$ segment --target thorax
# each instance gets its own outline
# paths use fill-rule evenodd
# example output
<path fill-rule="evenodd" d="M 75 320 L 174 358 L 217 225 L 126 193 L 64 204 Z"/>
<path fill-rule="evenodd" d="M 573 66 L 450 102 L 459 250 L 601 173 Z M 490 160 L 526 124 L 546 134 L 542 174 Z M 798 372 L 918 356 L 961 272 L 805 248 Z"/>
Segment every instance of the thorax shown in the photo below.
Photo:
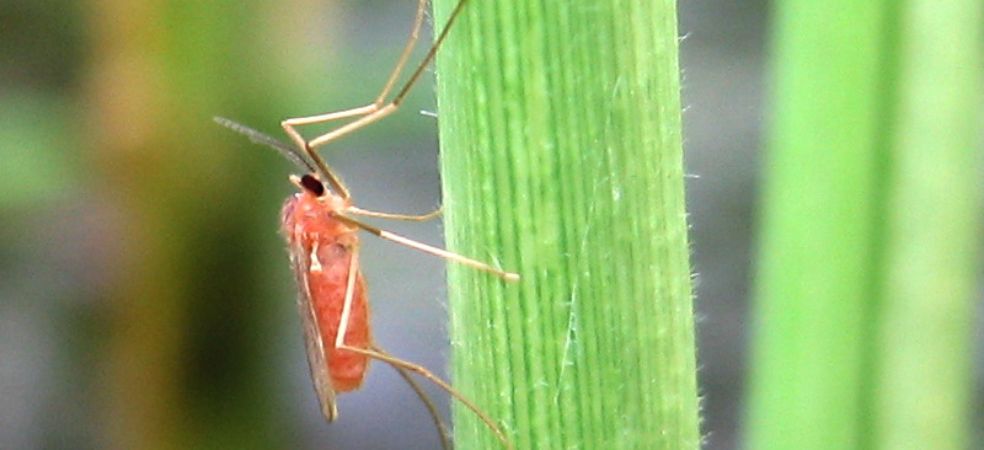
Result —
<path fill-rule="evenodd" d="M 289 197 L 285 202 L 282 209 L 282 230 L 290 242 L 302 241 L 338 242 L 345 244 L 354 243 L 357 228 L 338 219 L 334 214 L 344 212 L 350 205 L 350 201 L 334 195 L 329 194 L 319 197 L 307 192 L 300 192 Z"/>

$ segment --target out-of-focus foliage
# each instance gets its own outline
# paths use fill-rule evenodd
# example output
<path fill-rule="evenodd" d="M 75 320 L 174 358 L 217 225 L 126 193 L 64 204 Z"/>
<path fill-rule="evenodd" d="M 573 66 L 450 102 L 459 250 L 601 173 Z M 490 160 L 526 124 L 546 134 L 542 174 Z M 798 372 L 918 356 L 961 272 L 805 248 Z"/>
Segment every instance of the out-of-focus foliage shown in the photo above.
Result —
<path fill-rule="evenodd" d="M 777 2 L 772 125 L 767 161 L 756 315 L 756 352 L 752 365 L 748 447 L 758 449 L 950 449 L 979 448 L 972 443 L 971 391 L 975 303 L 979 297 L 981 125 L 983 7 L 975 0 L 873 2 L 788 0 Z"/>

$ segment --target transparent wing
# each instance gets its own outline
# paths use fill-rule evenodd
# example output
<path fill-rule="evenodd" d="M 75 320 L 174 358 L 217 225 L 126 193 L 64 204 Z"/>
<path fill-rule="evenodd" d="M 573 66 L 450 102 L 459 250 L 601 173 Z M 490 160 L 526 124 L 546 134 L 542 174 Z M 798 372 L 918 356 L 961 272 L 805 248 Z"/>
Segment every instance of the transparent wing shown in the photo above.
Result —
<path fill-rule="evenodd" d="M 291 260 L 297 281 L 298 291 L 298 310 L 301 318 L 304 334 L 305 345 L 311 376 L 325 419 L 330 422 L 335 420 L 338 416 L 335 391 L 332 386 L 328 369 L 327 352 L 319 329 L 315 311 L 312 304 L 308 280 L 310 257 L 299 242 L 295 242 L 290 249 Z"/>

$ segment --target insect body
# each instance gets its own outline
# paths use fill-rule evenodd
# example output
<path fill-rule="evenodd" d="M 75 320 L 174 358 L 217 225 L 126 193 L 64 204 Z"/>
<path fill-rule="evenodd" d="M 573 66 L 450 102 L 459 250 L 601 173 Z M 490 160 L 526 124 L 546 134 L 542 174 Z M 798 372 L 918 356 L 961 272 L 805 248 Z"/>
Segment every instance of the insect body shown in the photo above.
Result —
<path fill-rule="evenodd" d="M 337 348 L 334 344 L 338 338 L 348 345 L 368 350 L 371 342 L 369 331 L 365 283 L 357 264 L 359 242 L 356 227 L 338 220 L 329 213 L 343 210 L 349 206 L 347 201 L 335 196 L 327 196 L 319 181 L 308 175 L 303 178 L 312 189 L 307 188 L 300 182 L 301 191 L 287 199 L 283 208 L 282 219 L 283 232 L 288 242 L 292 264 L 300 292 L 298 306 L 303 325 L 312 379 L 322 404 L 323 413 L 330 422 L 338 415 L 334 399 L 335 393 L 347 392 L 360 387 L 368 366 L 368 356 Z M 349 307 L 347 321 L 339 321 L 347 303 Z M 342 322 L 346 324 L 346 330 L 340 330 Z"/>
<path fill-rule="evenodd" d="M 475 413 L 508 449 L 513 447 L 495 422 L 476 405 L 426 368 L 392 356 L 374 344 L 369 331 L 369 314 L 365 282 L 359 269 L 359 231 L 366 231 L 378 237 L 490 273 L 507 281 L 518 281 L 519 276 L 473 259 L 415 241 L 357 220 L 355 216 L 414 221 L 426 220 L 439 216 L 440 210 L 424 215 L 393 214 L 364 210 L 353 205 L 349 190 L 314 149 L 385 117 L 394 112 L 432 59 L 468 0 L 460 0 L 425 57 L 390 101 L 385 101 L 408 59 L 423 22 L 427 1 L 419 0 L 413 29 L 401 56 L 378 97 L 366 106 L 312 116 L 287 119 L 280 124 L 297 147 L 289 146 L 260 132 L 227 119 L 216 118 L 217 122 L 249 137 L 252 141 L 272 147 L 304 170 L 305 175 L 290 177 L 300 191 L 287 199 L 282 210 L 282 230 L 287 240 L 299 291 L 298 305 L 304 328 L 305 340 L 311 374 L 324 416 L 329 422 L 337 418 L 336 394 L 359 389 L 371 358 L 391 365 L 424 402 L 440 432 L 444 449 L 449 448 L 446 431 L 432 402 L 409 374 L 415 373 L 436 384 Z M 351 122 L 307 142 L 295 127 L 355 117 Z"/>
<path fill-rule="evenodd" d="M 369 211 L 353 206 L 350 197 L 337 194 L 321 181 L 318 168 L 303 153 L 265 134 L 228 119 L 216 118 L 216 122 L 249 137 L 253 142 L 269 146 L 309 172 L 301 177 L 291 175 L 290 179 L 300 191 L 288 198 L 282 209 L 282 231 L 286 238 L 299 292 L 298 307 L 303 324 L 305 341 L 311 375 L 324 417 L 330 422 L 338 417 L 336 394 L 359 389 L 371 358 L 391 365 L 424 402 L 441 435 L 443 448 L 450 448 L 445 427 L 435 407 L 421 388 L 409 375 L 413 372 L 436 384 L 475 413 L 493 432 L 506 448 L 512 449 L 512 445 L 492 419 L 476 405 L 444 381 L 422 366 L 394 357 L 374 344 L 369 331 L 369 315 L 365 281 L 359 268 L 359 231 L 365 231 L 384 239 L 487 272 L 508 281 L 519 281 L 518 274 L 503 271 L 479 261 L 406 238 L 362 222 L 352 217 L 356 215 L 402 220 L 421 221 L 437 217 L 441 210 L 418 216 Z"/>

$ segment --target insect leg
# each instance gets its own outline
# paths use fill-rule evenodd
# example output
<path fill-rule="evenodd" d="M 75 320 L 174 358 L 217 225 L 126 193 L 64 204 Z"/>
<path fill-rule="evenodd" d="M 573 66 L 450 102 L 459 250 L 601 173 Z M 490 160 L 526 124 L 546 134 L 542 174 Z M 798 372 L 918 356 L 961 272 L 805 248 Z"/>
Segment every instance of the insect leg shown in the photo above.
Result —
<path fill-rule="evenodd" d="M 439 377 L 423 366 L 396 357 L 373 345 L 370 350 L 347 346 L 343 346 L 342 349 L 365 355 L 386 363 L 394 367 L 399 367 L 414 372 L 430 381 L 444 390 L 468 408 L 490 429 L 506 448 L 511 450 L 515 448 L 492 418 L 483 411 L 474 403 Z"/>
<path fill-rule="evenodd" d="M 281 123 L 285 130 L 297 144 L 303 147 L 304 140 L 293 127 L 304 125 L 327 122 L 329 121 L 368 114 L 378 110 L 384 103 L 386 96 L 390 93 L 407 62 L 418 39 L 425 15 L 427 0 L 419 0 L 412 29 L 404 48 L 387 80 L 377 98 L 370 104 L 360 107 L 334 112 L 312 116 L 286 119 Z"/>
<path fill-rule="evenodd" d="M 444 259 L 471 267 L 494 275 L 501 278 L 506 281 L 515 282 L 520 278 L 518 274 L 501 270 L 486 263 L 436 247 L 428 245 L 376 227 L 338 213 L 332 213 L 333 216 L 342 221 L 358 227 L 383 239 L 389 240 Z"/>
<path fill-rule="evenodd" d="M 352 206 L 346 209 L 346 212 L 357 215 L 394 220 L 411 221 L 421 222 L 431 220 L 440 216 L 443 211 L 443 206 L 439 207 L 433 211 L 422 215 L 411 215 L 395 213 L 389 213 L 366 210 Z"/>
<path fill-rule="evenodd" d="M 441 419 L 436 407 L 431 399 L 418 383 L 412 378 L 406 368 L 391 365 L 410 387 L 424 404 L 428 411 L 440 435 L 442 450 L 451 450 L 451 445 L 449 439 L 449 433 L 447 427 Z"/>
<path fill-rule="evenodd" d="M 399 76 L 406 64 L 418 39 L 423 22 L 427 4 L 427 0 L 419 0 L 411 33 L 399 58 L 384 87 L 373 103 L 378 106 L 382 105 L 386 97 L 390 92 L 394 86 Z"/>
<path fill-rule="evenodd" d="M 395 67 L 382 91 L 373 103 L 360 107 L 324 114 L 306 117 L 287 119 L 281 122 L 282 127 L 299 148 L 304 150 L 328 179 L 326 180 L 342 198 L 347 199 L 351 197 L 346 187 L 317 153 L 315 149 L 377 121 L 395 112 L 409 91 L 419 78 L 428 64 L 432 61 L 439 47 L 444 40 L 467 0 L 460 0 L 451 13 L 446 24 L 422 61 L 392 100 L 384 105 L 383 102 L 405 65 L 421 28 L 427 0 L 419 0 L 417 13 L 411 35 Z M 307 142 L 296 130 L 296 126 L 318 123 L 357 116 L 362 116 L 357 119 Z"/>
<path fill-rule="evenodd" d="M 386 89 L 374 103 L 365 107 L 365 116 L 325 134 L 311 140 L 308 144 L 312 149 L 322 146 L 356 130 L 379 120 L 396 111 L 410 90 L 423 73 L 425 69 L 434 58 L 438 49 L 447 36 L 452 26 L 468 0 L 460 0 L 451 13 L 446 23 L 424 58 L 390 102 L 383 105 L 382 100 L 388 93 Z M 391 84 L 402 69 L 407 59 L 401 56 L 401 60 L 391 76 L 387 88 L 392 88 Z M 418 16 L 415 25 L 415 30 L 420 28 L 422 20 L 422 8 L 424 8 L 424 0 L 418 6 Z M 405 48 L 404 55 L 409 57 L 409 53 Z M 363 111 L 362 107 L 355 109 Z"/>
<path fill-rule="evenodd" d="M 352 301 L 354 296 L 355 284 L 358 272 L 358 249 L 354 248 L 351 253 L 349 268 L 347 279 L 346 288 L 343 306 L 339 321 L 339 326 L 334 345 L 336 349 L 344 346 L 344 338 L 346 334 L 351 312 Z"/>

